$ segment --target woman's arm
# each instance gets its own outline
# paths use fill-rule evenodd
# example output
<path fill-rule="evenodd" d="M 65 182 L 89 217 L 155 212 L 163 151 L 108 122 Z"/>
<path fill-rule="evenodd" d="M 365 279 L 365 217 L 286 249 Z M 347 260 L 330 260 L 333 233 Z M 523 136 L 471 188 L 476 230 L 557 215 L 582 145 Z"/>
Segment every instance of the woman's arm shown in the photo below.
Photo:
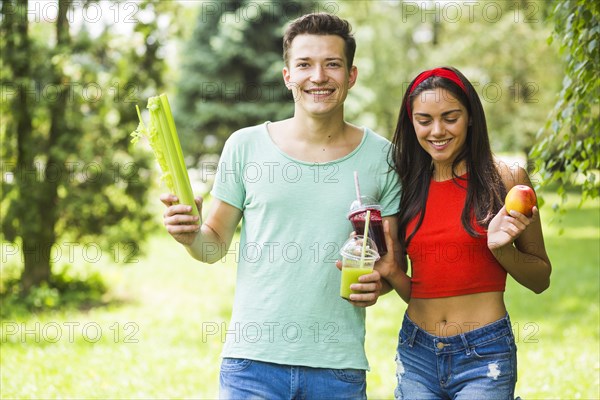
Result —
<path fill-rule="evenodd" d="M 492 220 L 488 227 L 488 247 L 498 261 L 515 280 L 536 293 L 540 293 L 549 287 L 550 282 L 551 266 L 545 247 L 539 211 L 536 206 L 533 210 L 533 214 L 531 218 L 513 210 L 509 215 L 504 206 Z M 500 165 L 499 170 L 507 191 L 519 184 L 533 187 L 526 171 L 519 166 L 514 172 L 505 165 Z"/>

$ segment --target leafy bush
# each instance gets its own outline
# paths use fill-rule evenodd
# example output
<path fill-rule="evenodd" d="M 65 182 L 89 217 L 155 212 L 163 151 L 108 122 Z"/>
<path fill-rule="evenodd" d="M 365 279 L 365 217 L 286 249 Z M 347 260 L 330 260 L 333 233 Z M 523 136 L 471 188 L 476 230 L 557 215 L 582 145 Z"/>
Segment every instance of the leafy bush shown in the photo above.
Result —
<path fill-rule="evenodd" d="M 0 280 L 0 316 L 4 318 L 12 314 L 18 314 L 28 312 L 36 312 L 70 307 L 79 308 L 87 308 L 104 304 L 105 302 L 103 298 L 108 289 L 103 277 L 100 273 L 89 268 L 82 270 L 76 270 L 70 265 L 63 265 L 58 271 L 54 271 L 48 283 L 44 283 L 26 292 L 22 289 L 20 282 L 21 268 L 14 266 L 5 266 L 2 271 L 2 276 Z"/>

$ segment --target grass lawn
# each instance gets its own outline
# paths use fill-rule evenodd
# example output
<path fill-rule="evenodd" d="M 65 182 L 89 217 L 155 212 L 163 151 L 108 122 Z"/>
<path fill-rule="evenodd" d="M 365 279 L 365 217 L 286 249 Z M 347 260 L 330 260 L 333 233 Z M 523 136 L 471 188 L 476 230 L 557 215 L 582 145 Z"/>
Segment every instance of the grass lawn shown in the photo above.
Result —
<path fill-rule="evenodd" d="M 105 275 L 111 286 L 111 297 L 118 300 L 106 306 L 84 310 L 68 310 L 11 316 L 1 321 L 0 378 L 0 399 L 100 398 L 104 399 L 181 398 L 212 399 L 218 396 L 219 356 L 223 341 L 221 335 L 227 327 L 235 284 L 235 257 L 231 255 L 215 265 L 201 265 L 195 262 L 164 233 L 149 241 L 147 255 L 125 266 L 116 266 L 106 262 L 91 264 Z M 600 214 L 597 200 L 577 209 L 572 205 L 562 223 L 565 232 L 560 236 L 558 226 L 549 223 L 552 212 L 547 206 L 542 210 L 547 248 L 553 263 L 552 286 L 541 295 L 535 295 L 509 279 L 506 298 L 517 338 L 519 357 L 517 394 L 524 399 L 600 399 L 600 318 Z M 371 399 L 392 399 L 395 382 L 394 355 L 398 329 L 406 306 L 396 295 L 387 295 L 368 310 L 367 333 L 367 351 L 372 369 L 368 376 L 368 394 Z"/>

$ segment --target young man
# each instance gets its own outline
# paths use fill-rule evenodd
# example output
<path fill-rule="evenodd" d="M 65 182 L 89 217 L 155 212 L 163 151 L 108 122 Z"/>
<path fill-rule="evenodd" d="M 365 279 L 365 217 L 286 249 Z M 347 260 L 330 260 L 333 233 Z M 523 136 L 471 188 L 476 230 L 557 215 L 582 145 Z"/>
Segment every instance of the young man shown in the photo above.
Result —
<path fill-rule="evenodd" d="M 353 289 L 360 291 L 347 301 L 339 297 L 340 271 L 334 267 L 340 248 L 352 229 L 346 214 L 355 194 L 353 171 L 359 172 L 362 195 L 369 195 L 381 201 L 383 218 L 389 221 L 391 233 L 396 231 L 395 215 L 398 211 L 399 185 L 388 163 L 389 142 L 372 131 L 345 122 L 343 105 L 349 90 L 356 83 L 357 69 L 352 63 L 356 46 L 348 22 L 330 14 L 310 14 L 293 21 L 285 33 L 283 79 L 295 98 L 293 118 L 238 130 L 228 139 L 222 154 L 212 192 L 214 199 L 206 220 L 198 226 L 195 218 L 185 214 L 191 207 L 173 204 L 177 199 L 169 194 L 160 198 L 168 207 L 163 219 L 168 230 L 197 260 L 214 263 L 226 255 L 238 223 L 242 220 L 237 284 L 230 328 L 248 333 L 241 336 L 227 335 L 221 368 L 220 391 L 221 398 L 310 398 L 366 399 L 365 372 L 369 367 L 364 351 L 365 307 L 375 303 L 382 290 L 382 281 L 377 271 L 365 276 Z"/>

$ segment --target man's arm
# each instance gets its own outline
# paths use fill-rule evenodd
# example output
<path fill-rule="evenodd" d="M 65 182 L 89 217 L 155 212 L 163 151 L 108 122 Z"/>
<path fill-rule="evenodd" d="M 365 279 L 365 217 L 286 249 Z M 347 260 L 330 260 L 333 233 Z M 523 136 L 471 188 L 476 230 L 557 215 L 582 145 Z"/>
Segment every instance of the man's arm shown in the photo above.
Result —
<path fill-rule="evenodd" d="M 178 200 L 174 195 L 161 195 L 161 200 L 167 207 L 164 216 L 164 223 L 169 233 L 179 242 L 184 245 L 187 251 L 197 260 L 207 263 L 214 263 L 226 255 L 238 225 L 242 217 L 242 211 L 227 203 L 215 198 L 205 222 L 199 221 L 199 217 L 194 217 L 185 213 L 190 212 L 191 206 L 172 204 Z M 198 209 L 201 215 L 202 198 L 196 198 Z"/>

